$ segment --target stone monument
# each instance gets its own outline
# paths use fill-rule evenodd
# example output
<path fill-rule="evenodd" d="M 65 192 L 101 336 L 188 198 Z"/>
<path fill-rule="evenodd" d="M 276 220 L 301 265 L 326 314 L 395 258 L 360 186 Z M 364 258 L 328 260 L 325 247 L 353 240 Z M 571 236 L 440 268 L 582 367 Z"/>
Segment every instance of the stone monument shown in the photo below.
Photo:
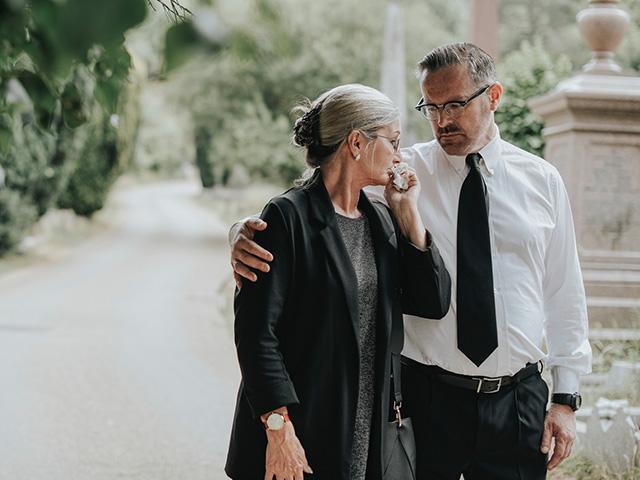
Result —
<path fill-rule="evenodd" d="M 614 54 L 629 23 L 629 16 L 617 5 L 619 0 L 591 0 L 587 8 L 578 13 L 577 20 L 581 34 L 592 51 L 592 60 L 573 77 L 562 82 L 551 93 L 529 100 L 530 109 L 544 119 L 545 158 L 559 169 L 569 192 L 587 293 L 590 322 L 593 327 L 612 326 L 622 327 L 637 326 L 640 322 L 640 76 L 622 70 L 615 61 Z"/>

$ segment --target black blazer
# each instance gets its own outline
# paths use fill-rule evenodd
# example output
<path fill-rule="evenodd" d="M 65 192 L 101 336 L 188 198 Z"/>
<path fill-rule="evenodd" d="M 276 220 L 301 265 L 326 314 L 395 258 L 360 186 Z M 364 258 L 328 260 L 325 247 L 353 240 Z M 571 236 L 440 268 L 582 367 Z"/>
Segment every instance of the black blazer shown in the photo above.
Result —
<path fill-rule="evenodd" d="M 264 479 L 266 436 L 259 416 L 280 406 L 288 406 L 290 416 L 314 474 L 309 478 L 325 480 L 349 480 L 354 422 L 358 391 L 359 365 L 357 279 L 335 218 L 335 212 L 319 170 L 304 186 L 291 189 L 268 202 L 260 217 L 268 223 L 268 229 L 255 235 L 256 242 L 274 254 L 269 273 L 257 272 L 257 283 L 245 281 L 235 300 L 235 341 L 242 375 L 225 472 L 232 478 L 244 480 Z M 361 192 L 358 207 L 369 219 L 377 266 L 379 291 L 377 321 L 376 394 L 369 461 L 370 478 L 380 478 L 381 425 L 390 417 L 390 353 L 400 353 L 403 341 L 402 312 L 429 318 L 442 318 L 450 306 L 450 279 L 435 245 L 431 244 L 424 253 L 407 242 L 398 231 L 386 206 L 372 203 Z"/>

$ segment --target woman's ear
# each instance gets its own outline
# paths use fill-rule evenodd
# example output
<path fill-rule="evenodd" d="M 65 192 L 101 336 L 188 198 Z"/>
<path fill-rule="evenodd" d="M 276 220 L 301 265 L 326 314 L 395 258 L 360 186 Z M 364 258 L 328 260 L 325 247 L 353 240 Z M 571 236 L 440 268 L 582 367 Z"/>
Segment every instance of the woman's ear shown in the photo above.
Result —
<path fill-rule="evenodd" d="M 357 130 L 352 130 L 349 134 L 346 141 L 348 149 L 353 157 L 358 160 L 360 159 L 361 149 L 363 147 L 362 142 L 362 137 L 361 133 Z"/>

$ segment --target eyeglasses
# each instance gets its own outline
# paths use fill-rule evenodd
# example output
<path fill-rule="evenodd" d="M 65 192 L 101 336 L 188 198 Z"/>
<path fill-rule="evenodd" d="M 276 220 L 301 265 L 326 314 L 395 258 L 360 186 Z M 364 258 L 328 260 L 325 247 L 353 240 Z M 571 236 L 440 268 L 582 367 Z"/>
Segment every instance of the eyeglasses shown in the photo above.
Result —
<path fill-rule="evenodd" d="M 371 138 L 375 138 L 380 137 L 385 139 L 388 140 L 392 147 L 394 151 L 394 152 L 398 152 L 400 148 L 400 138 L 393 138 L 378 134 L 375 134 L 371 136 Z"/>
<path fill-rule="evenodd" d="M 424 98 L 421 98 L 419 103 L 414 108 L 427 118 L 429 120 L 436 120 L 440 112 L 441 111 L 446 114 L 449 118 L 456 119 L 463 113 L 464 109 L 470 102 L 484 93 L 492 85 L 490 84 L 478 90 L 470 96 L 467 100 L 461 101 L 452 101 L 441 105 L 424 103 Z"/>

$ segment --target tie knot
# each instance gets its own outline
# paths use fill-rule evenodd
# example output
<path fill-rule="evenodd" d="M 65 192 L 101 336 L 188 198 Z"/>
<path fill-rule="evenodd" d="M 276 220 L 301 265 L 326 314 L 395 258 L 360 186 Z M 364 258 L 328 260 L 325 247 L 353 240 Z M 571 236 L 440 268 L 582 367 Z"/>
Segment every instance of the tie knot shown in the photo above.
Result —
<path fill-rule="evenodd" d="M 482 158 L 482 156 L 478 153 L 472 153 L 466 156 L 466 161 L 467 165 L 471 168 L 479 169 L 479 163 Z"/>

